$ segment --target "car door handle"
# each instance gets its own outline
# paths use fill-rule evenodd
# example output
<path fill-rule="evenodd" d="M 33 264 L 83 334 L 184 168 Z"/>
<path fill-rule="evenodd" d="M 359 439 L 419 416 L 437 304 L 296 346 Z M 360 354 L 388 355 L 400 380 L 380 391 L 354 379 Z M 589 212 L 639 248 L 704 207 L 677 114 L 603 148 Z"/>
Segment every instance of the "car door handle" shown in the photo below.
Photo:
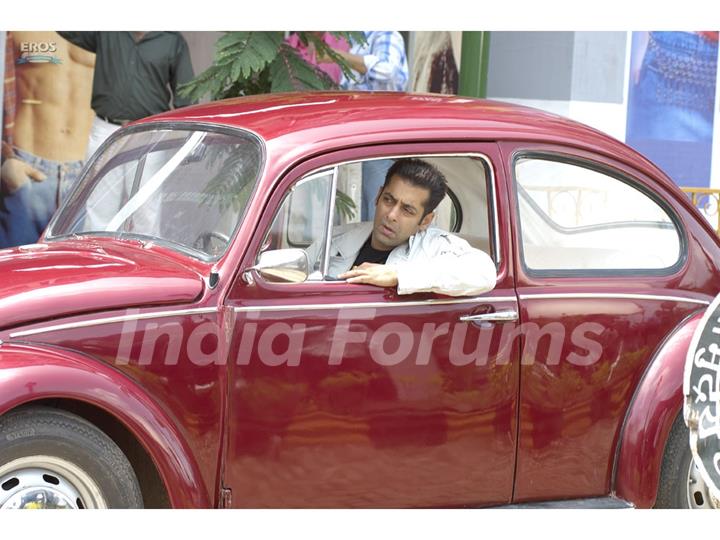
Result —
<path fill-rule="evenodd" d="M 485 314 L 469 315 L 465 315 L 458 318 L 462 322 L 512 322 L 518 320 L 518 313 L 512 309 L 508 311 L 503 311 Z"/>

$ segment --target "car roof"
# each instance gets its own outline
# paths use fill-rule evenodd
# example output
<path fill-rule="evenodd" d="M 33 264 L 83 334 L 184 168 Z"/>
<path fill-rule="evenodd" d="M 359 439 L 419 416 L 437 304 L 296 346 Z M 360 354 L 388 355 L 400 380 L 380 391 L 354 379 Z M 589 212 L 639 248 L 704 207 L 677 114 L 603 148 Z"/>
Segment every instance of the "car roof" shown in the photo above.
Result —
<path fill-rule="evenodd" d="M 191 122 L 241 128 L 255 133 L 271 148 L 301 150 L 305 155 L 357 145 L 428 140 L 524 140 L 542 143 L 558 143 L 597 152 L 631 164 L 656 177 L 661 176 L 667 185 L 674 185 L 657 167 L 637 152 L 610 136 L 593 128 L 558 115 L 510 103 L 451 95 L 386 92 L 299 92 L 255 95 L 224 100 L 177 109 L 141 120 L 135 124 L 154 122 Z"/>

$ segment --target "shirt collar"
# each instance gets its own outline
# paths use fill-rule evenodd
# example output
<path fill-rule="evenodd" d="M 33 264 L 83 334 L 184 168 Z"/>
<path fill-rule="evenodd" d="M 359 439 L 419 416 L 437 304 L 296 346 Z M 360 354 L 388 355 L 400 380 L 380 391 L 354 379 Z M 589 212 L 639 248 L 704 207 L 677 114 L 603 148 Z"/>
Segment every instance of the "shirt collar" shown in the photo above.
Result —
<path fill-rule="evenodd" d="M 417 243 L 422 242 L 422 240 L 425 236 L 427 234 L 428 228 L 424 229 L 426 230 L 422 230 L 411 236 L 406 244 L 408 254 L 412 250 L 414 245 Z"/>
<path fill-rule="evenodd" d="M 134 43 L 138 44 L 155 38 L 160 36 L 164 32 L 160 31 L 152 31 L 146 32 L 140 40 L 136 42 L 132 33 L 132 32 L 128 31 L 127 33 L 130 37 Z"/>

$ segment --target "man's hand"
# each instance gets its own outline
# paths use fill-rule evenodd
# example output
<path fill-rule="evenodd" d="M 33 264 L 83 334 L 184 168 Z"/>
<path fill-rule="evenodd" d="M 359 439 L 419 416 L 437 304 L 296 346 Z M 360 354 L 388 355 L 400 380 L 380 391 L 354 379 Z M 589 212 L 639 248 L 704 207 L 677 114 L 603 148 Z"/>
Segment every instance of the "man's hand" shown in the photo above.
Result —
<path fill-rule="evenodd" d="M 310 43 L 309 50 L 316 55 L 315 58 L 317 63 L 333 63 L 336 61 L 328 55 L 325 51 L 317 51 L 315 47 L 314 43 Z M 333 48 L 329 47 L 336 53 L 340 54 L 343 52 Z"/>
<path fill-rule="evenodd" d="M 9 194 L 13 193 L 32 180 L 38 182 L 46 180 L 46 175 L 41 172 L 30 165 L 16 158 L 11 158 L 5 160 L 0 171 L 0 175 L 2 183 L 2 189 L 4 193 Z"/>
<path fill-rule="evenodd" d="M 365 74 L 367 71 L 364 61 L 364 56 L 354 54 L 338 49 L 332 48 L 334 52 L 344 59 L 351 68 L 361 74 Z M 328 55 L 324 54 L 318 54 L 316 60 L 319 63 L 333 63 L 336 61 Z"/>
<path fill-rule="evenodd" d="M 337 277 L 341 279 L 346 279 L 348 283 L 363 283 L 383 287 L 395 287 L 398 283 L 398 279 L 396 270 L 390 266 L 366 262 L 342 274 Z"/>

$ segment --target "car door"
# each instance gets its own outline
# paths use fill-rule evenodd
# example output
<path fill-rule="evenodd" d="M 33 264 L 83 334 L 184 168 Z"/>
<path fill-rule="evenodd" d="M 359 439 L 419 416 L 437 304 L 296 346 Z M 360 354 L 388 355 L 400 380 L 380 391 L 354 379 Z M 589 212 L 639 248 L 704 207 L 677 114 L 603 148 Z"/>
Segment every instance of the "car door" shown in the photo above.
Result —
<path fill-rule="evenodd" d="M 507 230 L 506 195 L 497 171 L 498 148 L 494 143 L 393 145 L 340 152 L 311 160 L 288 172 L 272 194 L 241 268 L 242 272 L 225 301 L 236 317 L 230 348 L 228 425 L 223 482 L 232 492 L 233 507 L 415 507 L 500 504 L 511 500 L 515 457 L 518 380 L 518 345 L 502 345 L 501 333 L 515 328 L 517 314 L 509 236 L 501 232 Z M 495 289 L 478 297 L 450 297 L 432 294 L 398 295 L 394 290 L 323 279 L 328 231 L 337 224 L 361 220 L 363 160 L 396 158 L 411 155 L 442 163 L 450 172 L 460 158 L 475 175 L 465 179 L 468 191 L 483 193 L 477 201 L 446 200 L 445 223 L 463 233 L 475 222 L 483 238 L 469 238 L 488 249 L 497 262 L 498 278 Z M 293 270 L 262 275 L 250 269 L 264 252 L 291 249 L 309 250 L 319 244 L 323 249 L 309 261 L 308 280 L 291 284 Z"/>
<path fill-rule="evenodd" d="M 597 497 L 610 493 L 615 450 L 633 393 L 658 348 L 684 318 L 703 307 L 708 300 L 699 293 L 688 269 L 687 237 L 681 220 L 668 202 L 670 196 L 650 179 L 621 163 L 580 150 L 557 146 L 508 143 L 501 147 L 512 178 L 513 218 L 518 249 L 516 255 L 517 282 L 523 343 L 521 366 L 520 419 L 515 501 Z"/>

